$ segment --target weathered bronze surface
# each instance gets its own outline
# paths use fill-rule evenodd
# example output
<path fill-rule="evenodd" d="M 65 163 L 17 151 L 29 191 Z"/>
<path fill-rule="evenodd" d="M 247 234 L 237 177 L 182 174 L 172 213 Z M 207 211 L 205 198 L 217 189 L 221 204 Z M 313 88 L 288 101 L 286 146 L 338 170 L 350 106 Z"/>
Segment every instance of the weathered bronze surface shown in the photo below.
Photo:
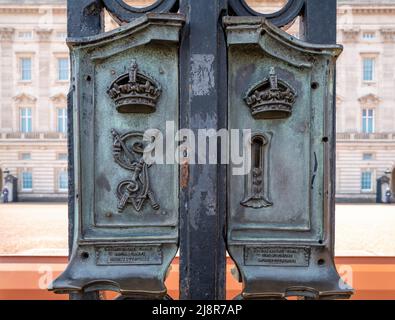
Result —
<path fill-rule="evenodd" d="M 334 65 L 341 48 L 336 46 L 318 46 L 297 41 L 266 22 L 263 17 L 279 27 L 289 26 L 301 15 L 301 37 L 312 43 L 336 43 L 336 0 L 288 0 L 282 9 L 275 13 L 265 14 L 254 11 L 245 0 L 159 0 L 149 6 L 136 8 L 121 0 L 68 0 L 68 33 L 73 62 L 72 83 L 68 101 L 69 169 L 69 202 L 71 262 L 65 272 L 50 288 L 58 293 L 69 292 L 72 299 L 99 299 L 99 290 L 114 290 L 123 293 L 122 299 L 150 298 L 167 299 L 164 279 L 170 263 L 180 244 L 180 299 L 223 299 L 225 295 L 226 244 L 240 271 L 238 277 L 245 283 L 240 299 L 281 298 L 292 295 L 310 298 L 348 297 L 352 292 L 339 278 L 333 265 L 334 189 L 334 128 L 335 109 L 333 105 Z M 175 128 L 189 128 L 196 134 L 199 129 L 252 129 L 252 135 L 243 141 L 251 159 L 252 170 L 244 176 L 232 176 L 232 166 L 193 164 L 186 160 L 177 165 L 161 165 L 146 161 L 140 152 L 147 146 L 141 134 L 147 129 L 157 129 L 163 133 L 166 120 L 175 120 Z M 123 27 L 104 34 L 104 9 Z M 179 38 L 184 19 L 187 24 Z M 226 216 L 228 224 L 225 242 Z"/>
<path fill-rule="evenodd" d="M 247 299 L 270 298 L 284 298 L 288 296 L 299 296 L 307 298 L 348 298 L 352 291 L 339 277 L 334 266 L 331 252 L 333 224 L 329 206 L 329 192 L 331 184 L 328 141 L 332 141 L 334 72 L 336 59 L 343 49 L 339 46 L 313 45 L 297 40 L 260 17 L 225 17 L 228 49 L 228 90 L 229 94 L 228 121 L 229 129 L 252 129 L 252 169 L 248 177 L 232 175 L 229 167 L 229 188 L 227 240 L 228 250 L 236 263 L 244 286 L 240 297 Z"/>
<path fill-rule="evenodd" d="M 167 295 L 164 281 L 168 268 L 178 249 L 178 167 L 174 165 L 158 165 L 145 163 L 142 155 L 145 145 L 143 134 L 146 130 L 154 128 L 164 132 L 166 121 L 174 121 L 177 129 L 179 108 L 178 97 L 178 46 L 180 30 L 184 22 L 183 16 L 176 14 L 148 14 L 113 31 L 88 38 L 69 39 L 73 65 L 73 74 L 75 90 L 73 99 L 75 160 L 75 230 L 73 248 L 70 262 L 65 272 L 52 284 L 51 289 L 56 292 L 86 292 L 102 290 L 118 291 L 124 295 L 143 298 L 163 298 Z"/>

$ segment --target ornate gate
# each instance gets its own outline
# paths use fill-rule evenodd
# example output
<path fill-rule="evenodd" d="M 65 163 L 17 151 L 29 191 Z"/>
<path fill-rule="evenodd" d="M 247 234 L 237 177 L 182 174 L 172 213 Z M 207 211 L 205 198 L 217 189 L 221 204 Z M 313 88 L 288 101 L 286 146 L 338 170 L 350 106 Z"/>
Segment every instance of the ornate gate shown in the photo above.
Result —
<path fill-rule="evenodd" d="M 244 0 L 159 0 L 145 8 L 134 8 L 119 0 L 68 0 L 68 41 L 72 58 L 72 83 L 69 98 L 70 262 L 68 268 L 51 286 L 51 290 L 70 293 L 73 299 L 97 299 L 99 290 L 114 290 L 129 298 L 163 299 L 167 297 L 164 282 L 170 264 L 179 249 L 180 257 L 180 299 L 225 299 L 226 248 L 236 264 L 243 289 L 239 297 L 245 299 L 299 297 L 310 298 L 346 298 L 353 293 L 340 279 L 333 264 L 335 118 L 334 95 L 335 62 L 342 49 L 336 45 L 336 0 L 289 0 L 281 10 L 272 14 L 261 14 L 252 10 Z M 180 130 L 178 143 L 185 142 L 184 128 L 198 136 L 199 129 L 238 130 L 243 144 L 221 143 L 216 148 L 229 159 L 234 152 L 246 155 L 249 170 L 242 174 L 234 174 L 235 163 L 215 162 L 211 153 L 204 152 L 203 161 L 196 161 L 189 149 L 176 149 L 177 164 L 150 162 L 143 155 L 145 150 L 159 142 L 171 150 L 175 131 Z M 300 16 L 303 42 L 279 29 L 294 22 Z M 120 25 L 117 29 L 104 33 L 103 16 L 105 8 Z M 155 133 L 147 137 L 147 129 Z"/>

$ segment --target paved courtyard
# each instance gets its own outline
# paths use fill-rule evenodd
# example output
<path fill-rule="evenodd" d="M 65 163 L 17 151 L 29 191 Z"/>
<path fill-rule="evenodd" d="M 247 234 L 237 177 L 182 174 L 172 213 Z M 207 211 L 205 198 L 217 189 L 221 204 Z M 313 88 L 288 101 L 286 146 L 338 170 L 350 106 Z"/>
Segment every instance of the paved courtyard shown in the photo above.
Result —
<path fill-rule="evenodd" d="M 395 205 L 382 204 L 362 205 L 342 205 L 336 205 L 336 256 L 359 256 L 363 255 L 380 256 L 395 256 Z"/>
<path fill-rule="evenodd" d="M 67 204 L 49 203 L 19 203 L 15 204 L 0 204 L 0 254 L 39 255 L 67 255 L 67 220 Z"/>
<path fill-rule="evenodd" d="M 0 204 L 0 254 L 39 255 L 67 255 L 67 204 L 22 203 L 18 204 Z M 344 205 L 336 205 L 336 255 L 350 256 L 371 255 L 395 256 L 395 205 Z"/>

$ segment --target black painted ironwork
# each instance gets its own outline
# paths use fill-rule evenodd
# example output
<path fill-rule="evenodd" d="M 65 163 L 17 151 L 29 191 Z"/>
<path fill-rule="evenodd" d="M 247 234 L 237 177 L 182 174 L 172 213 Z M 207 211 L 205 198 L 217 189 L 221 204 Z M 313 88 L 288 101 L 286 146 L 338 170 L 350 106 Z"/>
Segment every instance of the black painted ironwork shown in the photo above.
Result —
<path fill-rule="evenodd" d="M 218 129 L 227 127 L 227 57 L 225 37 L 221 18 L 226 15 L 249 16 L 263 16 L 279 27 L 291 24 L 299 15 L 301 19 L 301 37 L 310 43 L 325 44 L 332 44 L 336 42 L 336 0 L 291 0 L 279 11 L 269 14 L 262 14 L 249 7 L 245 0 L 159 0 L 146 8 L 135 8 L 120 0 L 68 0 L 68 37 L 76 38 L 97 35 L 104 31 L 104 8 L 121 25 L 150 12 L 180 12 L 186 16 L 186 24 L 183 31 L 180 52 L 180 123 L 181 127 L 195 130 L 203 126 Z M 180 170 L 181 179 L 180 202 L 180 299 L 225 299 L 225 279 L 226 261 L 225 228 L 227 195 L 226 188 L 227 175 L 225 165 L 209 166 L 183 164 Z M 199 56 L 203 59 L 211 59 L 211 71 L 216 80 L 208 96 L 192 96 L 190 90 L 192 64 L 196 62 Z M 74 201 L 79 195 L 74 191 L 73 126 L 72 98 L 70 94 L 68 102 L 69 198 L 69 243 L 71 253 L 74 215 Z M 331 211 L 334 212 L 335 171 L 334 156 L 335 144 L 330 140 L 331 160 L 330 176 L 332 181 L 330 191 Z M 99 299 L 99 293 L 92 292 L 71 295 L 71 299 Z M 210 195 L 209 202 L 202 205 L 195 190 L 206 190 Z M 331 130 L 335 134 L 335 124 Z M 72 83 L 71 92 L 75 90 Z M 203 124 L 201 119 L 205 115 Z M 333 220 L 327 223 L 334 224 Z"/>
<path fill-rule="evenodd" d="M 226 266 L 225 231 L 226 203 L 227 194 L 226 189 L 226 166 L 200 165 L 190 165 L 184 164 L 181 168 L 181 178 L 186 175 L 189 181 L 181 182 L 180 229 L 180 298 L 185 299 L 225 299 L 225 270 Z M 227 15 L 227 1 L 196 0 L 181 0 L 180 12 L 186 14 L 187 24 L 183 35 L 180 53 L 180 83 L 181 127 L 196 130 L 203 127 L 217 129 L 226 128 L 227 116 L 227 72 L 225 36 L 222 27 L 221 16 Z M 188 89 L 195 84 L 191 76 L 192 69 L 200 69 L 213 77 L 212 86 L 207 94 L 201 94 Z M 206 204 L 202 205 L 200 192 L 207 192 L 208 200 Z"/>
<path fill-rule="evenodd" d="M 152 4 L 146 7 L 134 7 L 127 4 L 122 0 L 103 0 L 105 7 L 114 19 L 119 23 L 126 23 L 144 14 L 153 12 L 157 13 L 170 12 L 176 12 L 178 8 L 178 0 L 158 0 Z"/>
<path fill-rule="evenodd" d="M 294 21 L 300 14 L 303 7 L 305 3 L 305 0 L 290 0 L 285 4 L 283 8 L 273 13 L 269 13 L 267 14 L 258 12 L 253 9 L 249 6 L 245 0 L 229 0 L 229 4 L 231 8 L 235 15 L 240 16 L 261 16 L 266 18 L 276 26 L 281 27 L 286 25 Z"/>

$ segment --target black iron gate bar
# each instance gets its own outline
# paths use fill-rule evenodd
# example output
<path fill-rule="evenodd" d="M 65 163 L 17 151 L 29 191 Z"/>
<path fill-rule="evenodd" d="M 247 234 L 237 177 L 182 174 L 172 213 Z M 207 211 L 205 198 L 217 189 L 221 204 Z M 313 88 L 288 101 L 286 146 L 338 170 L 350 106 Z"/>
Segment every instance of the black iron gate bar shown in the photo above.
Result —
<path fill-rule="evenodd" d="M 308 42 L 318 44 L 334 44 L 336 40 L 336 0 L 289 0 L 281 10 L 272 14 L 261 14 L 250 8 L 245 0 L 159 0 L 145 8 L 134 8 L 119 0 L 68 0 L 68 37 L 76 38 L 96 35 L 104 32 L 104 10 L 106 9 L 119 24 L 126 23 L 149 12 L 178 12 L 186 16 L 186 24 L 183 30 L 180 52 L 180 126 L 194 130 L 202 126 L 216 129 L 227 128 L 227 74 L 225 33 L 222 24 L 222 17 L 229 15 L 234 16 L 263 16 L 279 27 L 290 24 L 300 15 L 301 38 Z M 226 169 L 224 165 L 212 166 L 195 165 L 188 168 L 188 183 L 181 183 L 180 204 L 180 299 L 225 299 L 226 247 L 225 243 L 226 203 Z M 192 81 L 190 76 L 191 58 L 197 54 L 202 54 L 214 57 L 213 70 L 215 81 L 209 95 L 201 96 L 190 96 L 189 87 Z M 69 94 L 68 105 L 69 196 L 69 245 L 71 250 L 73 231 L 75 193 L 74 186 L 72 95 Z M 330 201 L 331 212 L 334 212 L 335 169 L 334 160 L 335 142 L 333 138 L 330 142 L 330 175 L 332 179 Z M 194 201 L 198 195 L 193 192 L 203 188 L 212 195 L 210 204 L 206 207 L 199 205 L 199 201 Z M 71 299 L 99 299 L 98 293 L 71 294 Z M 195 224 L 195 228 L 190 227 L 191 212 L 200 217 Z M 203 113 L 205 122 L 195 120 Z M 74 89 L 74 79 L 71 80 L 71 93 Z M 331 129 L 334 138 L 335 123 Z M 209 210 L 216 213 L 209 214 Z"/>

